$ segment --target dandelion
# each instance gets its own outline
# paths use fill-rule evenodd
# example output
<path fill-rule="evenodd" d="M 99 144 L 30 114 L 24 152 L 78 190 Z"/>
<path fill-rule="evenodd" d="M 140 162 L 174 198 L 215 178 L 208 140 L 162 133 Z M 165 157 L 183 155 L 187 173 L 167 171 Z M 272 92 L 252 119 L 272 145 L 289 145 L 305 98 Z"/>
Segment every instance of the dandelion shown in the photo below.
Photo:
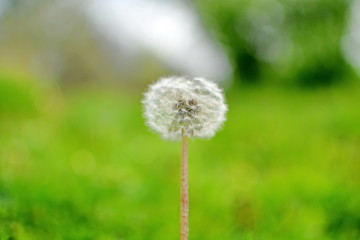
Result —
<path fill-rule="evenodd" d="M 146 93 L 143 101 L 145 118 L 150 129 L 160 134 L 164 139 L 177 140 L 182 140 L 181 175 L 181 189 L 180 193 L 181 197 L 180 212 L 180 240 L 188 240 L 188 165 L 187 161 L 188 149 L 188 138 L 212 138 L 221 127 L 225 120 L 225 116 L 227 109 L 222 91 L 218 88 L 216 84 L 203 78 L 180 77 L 174 76 L 175 77 L 162 78 L 157 82 L 149 87 L 149 89 Z"/>

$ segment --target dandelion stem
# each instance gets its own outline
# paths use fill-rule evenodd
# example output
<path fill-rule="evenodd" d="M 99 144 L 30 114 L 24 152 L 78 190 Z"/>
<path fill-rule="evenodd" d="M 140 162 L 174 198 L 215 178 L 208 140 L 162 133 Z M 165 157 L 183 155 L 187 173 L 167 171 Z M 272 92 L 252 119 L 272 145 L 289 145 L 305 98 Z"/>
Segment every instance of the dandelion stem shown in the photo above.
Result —
<path fill-rule="evenodd" d="M 187 136 L 183 136 L 182 139 L 182 144 L 181 169 L 181 176 L 180 197 L 181 198 L 180 205 L 180 240 L 188 240 L 188 230 L 189 232 L 188 221 L 189 204 L 188 199 L 188 140 Z"/>

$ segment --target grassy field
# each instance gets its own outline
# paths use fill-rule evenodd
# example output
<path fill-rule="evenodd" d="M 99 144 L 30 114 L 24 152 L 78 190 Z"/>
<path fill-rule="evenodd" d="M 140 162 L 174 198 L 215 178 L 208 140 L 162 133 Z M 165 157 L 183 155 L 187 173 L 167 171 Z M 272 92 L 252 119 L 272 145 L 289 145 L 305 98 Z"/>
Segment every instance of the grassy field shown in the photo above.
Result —
<path fill-rule="evenodd" d="M 51 239 L 78 240 L 86 239 L 107 240 L 165 240 L 178 239 L 179 225 L 179 168 L 180 146 L 179 142 L 166 142 L 147 130 L 142 117 L 141 94 L 109 89 L 96 89 L 79 90 L 64 94 L 53 86 L 45 86 L 40 82 L 0 76 L 0 240 L 27 240 Z M 191 140 L 189 153 L 190 189 L 190 240 L 360 240 L 360 85 L 342 87 L 313 90 L 262 88 L 233 89 L 226 92 L 229 108 L 228 119 L 222 131 L 211 140 Z"/>

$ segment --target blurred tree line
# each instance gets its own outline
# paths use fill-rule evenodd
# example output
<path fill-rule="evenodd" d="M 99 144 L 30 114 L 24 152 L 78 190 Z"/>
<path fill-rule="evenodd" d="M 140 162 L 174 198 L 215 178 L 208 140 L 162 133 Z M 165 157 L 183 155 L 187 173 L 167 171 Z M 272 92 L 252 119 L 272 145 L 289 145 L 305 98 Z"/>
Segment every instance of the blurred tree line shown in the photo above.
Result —
<path fill-rule="evenodd" d="M 352 0 L 225 0 L 221 1 L 211 0 L 194 0 L 194 4 L 199 13 L 205 27 L 211 36 L 222 44 L 232 64 L 234 80 L 247 83 L 287 83 L 313 87 L 329 85 L 355 78 L 354 72 L 345 59 L 340 47 L 343 35 L 347 27 L 347 21 Z M 38 71 L 47 76 L 51 76 L 68 85 L 83 81 L 90 82 L 117 82 L 121 79 L 136 85 L 135 79 L 147 79 L 172 72 L 151 56 L 145 54 L 138 67 L 142 69 L 134 75 L 128 75 L 128 67 L 135 64 L 124 55 L 115 51 L 116 46 L 98 33 L 84 12 L 85 1 L 12 0 L 7 3 L 7 9 L 0 19 L 0 65 L 4 68 L 9 66 Z"/>
<path fill-rule="evenodd" d="M 272 81 L 291 82 L 304 86 L 319 86 L 328 85 L 354 77 L 353 71 L 346 62 L 341 51 L 341 41 L 347 25 L 347 19 L 352 1 L 348 0 L 247 0 L 240 1 L 232 0 L 224 0 L 220 2 L 215 0 L 196 0 L 196 5 L 210 33 L 223 44 L 232 62 L 235 79 L 239 76 L 242 81 L 249 83 L 257 83 L 261 81 Z"/>

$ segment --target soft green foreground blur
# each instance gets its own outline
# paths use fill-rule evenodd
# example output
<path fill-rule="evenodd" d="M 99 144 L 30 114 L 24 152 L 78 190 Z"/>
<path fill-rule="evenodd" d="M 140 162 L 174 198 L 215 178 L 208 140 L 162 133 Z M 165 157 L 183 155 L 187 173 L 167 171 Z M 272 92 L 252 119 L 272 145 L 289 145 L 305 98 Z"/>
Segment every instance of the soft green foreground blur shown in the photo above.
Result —
<path fill-rule="evenodd" d="M 45 86 L 42 82 L 8 74 L 0 75 L 0 239 L 38 240 L 42 239 L 153 240 L 179 239 L 179 170 L 180 144 L 176 142 L 165 142 L 145 127 L 142 117 L 141 93 L 129 94 L 117 89 L 77 90 L 64 94 L 54 86 Z M 190 141 L 189 160 L 190 182 L 190 240 L 240 240 L 244 239 L 285 240 L 353 240 L 360 239 L 360 89 L 357 84 L 342 87 L 313 90 L 258 88 L 233 89 L 225 93 L 229 107 L 228 119 L 223 129 L 211 141 L 196 140 Z"/>

